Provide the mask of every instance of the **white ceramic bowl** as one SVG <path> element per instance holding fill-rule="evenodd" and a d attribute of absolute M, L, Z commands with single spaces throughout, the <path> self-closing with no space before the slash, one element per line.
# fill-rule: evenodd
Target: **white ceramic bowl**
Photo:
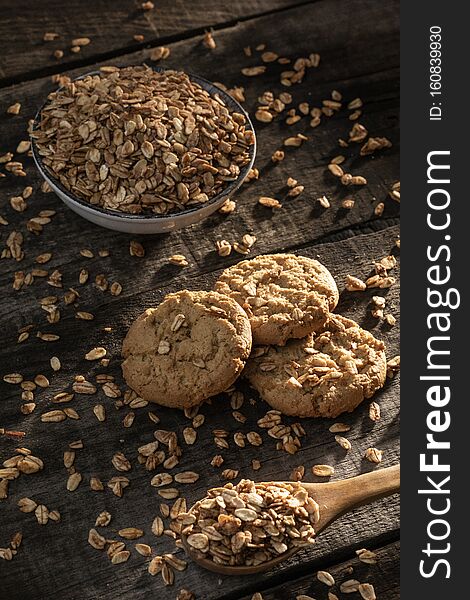
<path fill-rule="evenodd" d="M 206 203 L 181 211 L 163 215 L 136 215 L 97 207 L 90 204 L 73 194 L 58 181 L 44 165 L 37 149 L 34 138 L 31 138 L 33 159 L 41 175 L 59 197 L 69 208 L 82 217 L 100 226 L 117 231 L 135 234 L 156 234 L 174 231 L 201 221 L 220 208 L 227 199 L 231 197 L 242 184 L 253 165 L 256 154 L 256 136 L 255 143 L 249 148 L 250 156 L 250 162 L 241 169 L 239 177 L 234 181 L 229 183 L 225 189 Z M 231 111 L 240 113 L 245 116 L 247 129 L 251 129 L 255 135 L 254 127 L 247 113 L 242 106 L 224 91 L 203 78 L 192 74 L 188 74 L 192 80 L 212 94 L 217 93 Z M 33 130 L 38 128 L 41 111 L 47 103 L 47 100 L 36 115 L 33 125 Z M 100 73 L 96 71 L 82 75 L 78 79 Z M 164 71 L 164 68 L 151 66 L 156 71 Z"/>

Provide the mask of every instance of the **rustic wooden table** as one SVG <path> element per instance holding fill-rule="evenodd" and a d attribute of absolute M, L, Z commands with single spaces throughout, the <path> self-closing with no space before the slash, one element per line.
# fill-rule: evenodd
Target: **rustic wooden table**
<path fill-rule="evenodd" d="M 301 450 L 295 456 L 276 449 L 276 441 L 263 434 L 263 445 L 240 448 L 232 442 L 234 432 L 257 430 L 256 422 L 269 408 L 243 385 L 245 424 L 234 419 L 228 399 L 220 398 L 200 409 L 206 420 L 198 430 L 198 444 L 187 447 L 180 433 L 191 421 L 178 412 L 155 407 L 137 408 L 132 427 L 123 427 L 123 419 L 132 409 L 99 392 L 91 396 L 76 395 L 67 406 L 52 403 L 54 394 L 71 388 L 74 376 L 81 374 L 92 382 L 103 371 L 114 376 L 119 388 L 124 391 L 119 362 L 120 343 L 132 319 L 147 307 L 158 303 L 169 290 L 209 288 L 222 268 L 241 259 L 235 252 L 223 259 L 213 250 L 216 239 L 239 240 L 247 231 L 258 238 L 250 255 L 288 250 L 318 258 L 330 268 L 342 291 L 347 273 L 366 278 L 372 271 L 373 261 L 391 253 L 399 257 L 397 246 L 399 205 L 388 196 L 392 183 L 399 179 L 399 90 L 398 3 L 394 0 L 234 0 L 230 2 L 158 0 L 154 10 L 142 12 L 139 1 L 122 0 L 15 2 L 0 1 L 0 155 L 10 151 L 24 165 L 26 176 L 15 176 L 0 165 L 0 248 L 4 250 L 0 262 L 0 427 L 25 431 L 23 441 L 0 435 L 0 462 L 12 456 L 17 445 L 25 446 L 44 461 L 44 470 L 9 482 L 8 497 L 0 500 L 0 547 L 7 547 L 12 534 L 23 533 L 23 544 L 11 561 L 0 560 L 1 599 L 40 600 L 53 597 L 62 600 L 175 598 L 182 586 L 203 600 L 249 599 L 256 590 L 266 599 L 292 600 L 302 592 L 320 600 L 327 597 L 327 588 L 314 577 L 318 569 L 328 569 L 339 582 L 352 577 L 374 583 L 378 599 L 398 599 L 399 503 L 395 496 L 354 511 L 329 528 L 314 546 L 263 576 L 224 579 L 190 564 L 170 588 L 147 573 L 147 561 L 133 550 L 129 562 L 113 566 L 104 554 L 88 545 L 87 535 L 100 511 L 108 510 L 113 518 L 104 535 L 116 540 L 120 527 L 141 527 L 156 554 L 175 550 L 174 541 L 168 536 L 156 537 L 149 530 L 162 500 L 149 484 L 152 475 L 136 462 L 137 448 L 152 440 L 155 428 L 177 431 L 184 452 L 177 470 L 194 470 L 202 475 L 197 483 L 179 487 L 190 504 L 209 486 L 220 484 L 222 468 L 238 469 L 242 476 L 263 480 L 288 478 L 294 466 L 306 465 L 306 480 L 314 480 L 309 467 L 318 463 L 334 464 L 339 479 L 374 468 L 362 457 L 367 446 L 384 449 L 383 467 L 397 463 L 399 452 L 399 382 L 396 376 L 377 395 L 383 417 L 374 425 L 368 418 L 368 402 L 341 420 L 351 425 L 352 450 L 346 455 L 328 430 L 330 421 L 305 419 Z M 40 179 L 28 154 L 15 154 L 19 141 L 27 139 L 26 125 L 53 86 L 51 74 L 79 75 L 101 64 L 134 64 L 147 59 L 151 46 L 168 45 L 172 52 L 165 65 L 187 69 L 228 86 L 243 85 L 247 109 L 253 113 L 257 97 L 265 90 L 283 91 L 278 75 L 284 67 L 270 64 L 262 77 L 244 78 L 241 68 L 259 63 L 258 53 L 247 59 L 242 47 L 261 45 L 291 59 L 317 52 L 322 56 L 319 68 L 309 70 L 302 84 L 289 88 L 295 101 L 319 105 L 336 88 L 347 101 L 359 96 L 365 101 L 361 121 L 373 136 L 387 136 L 394 146 L 371 157 L 359 158 L 357 144 L 345 149 L 348 168 L 367 177 L 368 185 L 354 190 L 355 207 L 348 211 L 339 206 L 352 190 L 340 187 L 325 167 L 340 151 L 336 140 L 347 137 L 351 126 L 346 109 L 311 130 L 308 117 L 289 128 L 282 118 L 269 125 L 257 124 L 259 181 L 248 184 L 236 195 L 237 211 L 227 216 L 218 213 L 201 224 L 172 234 L 138 238 L 101 229 L 73 215 L 54 194 L 40 192 Z M 362 293 L 342 293 L 339 309 L 386 341 L 388 357 L 398 354 L 398 325 L 388 329 L 369 315 L 375 289 Z M 106 482 L 117 473 L 110 462 L 115 451 L 122 451 L 131 460 L 130 485 L 119 499 L 106 487 L 101 493 L 89 490 L 92 474 Z M 33 390 L 35 410 L 24 416 L 21 386 L 3 382 L 3 375 L 16 372 L 31 381 L 39 373 L 49 378 L 50 386 Z M 67 492 L 63 452 L 71 441 L 82 439 L 84 448 L 77 451 L 75 467 L 84 477 L 76 492 Z M 34 514 L 21 513 L 16 502 L 26 496 L 61 513 L 61 522 L 39 525 Z M 295 131 L 309 136 L 301 148 L 288 150 L 284 161 L 273 166 L 270 156 Z M 75 409 L 79 417 L 58 423 L 41 423 L 41 413 L 66 406 Z M 111 360 L 108 368 L 84 361 L 84 353 L 97 344 L 106 347 Z M 60 320 L 50 323 L 39 299 L 57 295 Z M 34 189 L 24 212 L 13 211 L 9 200 L 30 185 Z M 122 293 L 116 297 L 94 285 L 99 274 L 122 285 Z M 14 231 L 23 237 L 23 254 L 16 261 L 6 250 Z M 50 222 L 35 234 L 29 221 L 44 210 L 56 211 Z M 292 175 L 306 188 L 298 198 L 287 199 L 285 181 Z M 364 547 L 378 552 L 378 565 L 359 563 L 354 550 Z M 399 318 L 398 285 L 387 290 L 387 311 Z M 283 199 L 283 207 L 275 212 L 256 203 L 261 194 Z M 221 451 L 214 443 L 213 429 L 226 429 L 229 448 Z M 201 44 L 202 33 L 212 25 L 217 46 L 212 52 Z M 92 41 L 77 54 L 70 53 L 71 39 L 86 36 Z M 189 257 L 189 267 L 181 268 L 168 264 L 168 256 L 177 253 Z M 129 242 L 136 238 L 145 248 L 145 257 L 129 256 Z M 99 423 L 92 410 L 98 402 L 106 406 L 107 420 Z M 62 299 L 70 287 L 78 291 L 78 299 L 68 306 Z M 48 361 L 52 355 L 59 356 L 63 369 L 53 373 Z M 42 42 L 45 31 L 60 32 L 58 41 Z M 209 465 L 215 453 L 226 459 L 221 469 Z M 314 200 L 326 194 L 332 206 L 324 210 Z M 35 258 L 44 252 L 53 254 L 48 264 L 37 264 Z M 7 106 L 21 102 L 20 115 L 6 114 Z M 76 319 L 77 310 L 94 314 L 92 322 Z M 12 288 L 19 271 L 27 278 L 19 290 Z M 47 283 L 53 271 L 62 274 L 56 288 Z M 78 284 L 80 270 L 89 271 L 88 284 Z M 43 341 L 37 332 L 59 335 L 56 341 Z M 49 276 L 28 278 L 34 269 L 44 269 Z M 151 409 L 162 419 L 157 426 L 147 417 Z M 379 218 L 373 210 L 382 201 L 386 208 Z M 57 48 L 65 50 L 62 60 L 51 57 Z M 259 459 L 263 467 L 254 473 L 251 460 Z M 93 250 L 93 259 L 80 255 L 84 248 Z M 145 35 L 143 43 L 133 40 L 135 34 Z M 99 249 L 109 250 L 109 256 L 100 256 Z"/>

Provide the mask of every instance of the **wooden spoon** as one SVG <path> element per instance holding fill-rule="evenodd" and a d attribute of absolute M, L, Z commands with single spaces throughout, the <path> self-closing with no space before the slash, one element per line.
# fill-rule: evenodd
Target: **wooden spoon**
<path fill-rule="evenodd" d="M 400 488 L 400 464 L 394 466 L 366 473 L 347 479 L 324 483 L 300 483 L 320 506 L 320 521 L 314 526 L 317 534 L 323 530 L 336 519 L 345 513 L 357 507 L 398 492 Z M 199 565 L 211 571 L 224 575 L 245 575 L 254 574 L 266 571 L 283 561 L 293 556 L 300 548 L 296 547 L 273 559 L 256 566 L 226 566 L 217 564 L 209 559 L 198 557 L 187 541 L 186 536 L 182 536 L 182 543 L 189 556 Z"/>

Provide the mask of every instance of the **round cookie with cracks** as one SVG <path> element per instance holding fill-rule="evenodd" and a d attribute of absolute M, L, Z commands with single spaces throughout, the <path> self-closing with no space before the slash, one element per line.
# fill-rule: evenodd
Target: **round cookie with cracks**
<path fill-rule="evenodd" d="M 123 359 L 122 370 L 127 384 L 146 400 L 167 406 L 181 408 L 197 405 L 206 399 L 224 391 L 232 385 L 242 370 L 251 350 L 251 327 L 245 311 L 232 299 L 217 292 L 195 292 L 184 290 L 167 296 L 159 306 L 146 310 L 131 326 L 123 343 L 122 352 Z"/>
<path fill-rule="evenodd" d="M 248 361 L 244 375 L 267 403 L 284 414 L 302 417 L 336 417 L 342 413 L 352 411 L 366 398 L 370 398 L 376 390 L 383 386 L 386 378 L 386 360 L 383 342 L 378 340 L 370 333 L 362 328 L 354 321 L 333 313 L 322 329 L 301 340 L 291 340 L 283 347 L 272 346 L 265 348 L 264 353 Z"/>
<path fill-rule="evenodd" d="M 250 320 L 254 344 L 271 344 L 284 345 L 289 338 L 302 338 L 324 326 L 330 312 L 336 307 L 339 297 L 336 283 L 328 269 L 316 260 L 306 257 L 289 254 L 260 255 L 250 260 L 245 260 L 225 270 L 214 285 L 216 290 L 229 296 L 238 302 L 245 310 Z"/>

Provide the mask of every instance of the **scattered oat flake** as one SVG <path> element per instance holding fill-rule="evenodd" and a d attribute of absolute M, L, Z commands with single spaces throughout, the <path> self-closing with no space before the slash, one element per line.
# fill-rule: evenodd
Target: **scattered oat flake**
<path fill-rule="evenodd" d="M 220 213 L 225 214 L 229 214 L 235 211 L 236 207 L 236 203 L 232 200 L 231 199 L 227 199 L 224 203 L 219 210 Z"/>
<path fill-rule="evenodd" d="M 363 549 L 356 550 L 356 554 L 361 562 L 363 562 L 367 564 L 376 564 L 377 562 L 377 555 L 375 552 L 362 548 Z"/>
<path fill-rule="evenodd" d="M 265 63 L 275 62 L 279 57 L 277 53 L 269 51 L 268 51 L 261 53 L 261 60 Z"/>
<path fill-rule="evenodd" d="M 335 471 L 334 467 L 333 467 L 329 465 L 317 464 L 319 465 L 314 465 L 312 468 L 312 473 L 317 476 L 324 477 L 329 477 L 333 475 Z"/>
<path fill-rule="evenodd" d="M 152 551 L 151 547 L 147 544 L 137 543 L 135 546 L 136 551 L 143 556 L 147 557 L 151 555 Z"/>
<path fill-rule="evenodd" d="M 27 497 L 25 497 L 18 500 L 17 504 L 21 512 L 25 513 L 29 513 L 35 511 L 37 507 L 37 503 L 34 500 Z"/>
<path fill-rule="evenodd" d="M 374 211 L 375 216 L 380 216 L 382 215 L 384 211 L 385 205 L 382 201 L 375 206 Z"/>
<path fill-rule="evenodd" d="M 361 583 L 358 588 L 358 590 L 363 600 L 376 600 L 376 596 L 374 588 L 372 584 L 368 583 Z"/>
<path fill-rule="evenodd" d="M 82 476 L 79 472 L 75 472 L 70 475 L 67 481 L 67 490 L 72 492 L 76 490 L 81 482 L 82 480 Z"/>
<path fill-rule="evenodd" d="M 145 255 L 145 250 L 142 244 L 141 243 L 134 240 L 133 239 L 130 243 L 129 250 L 131 256 L 142 257 L 146 256 Z"/>
<path fill-rule="evenodd" d="M 226 240 L 217 240 L 216 243 L 216 249 L 219 256 L 225 257 L 230 255 L 232 249 L 232 245 Z"/>
<path fill-rule="evenodd" d="M 120 564 L 127 561 L 129 559 L 130 555 L 130 551 L 124 550 L 113 555 L 111 560 L 112 564 Z"/>
<path fill-rule="evenodd" d="M 350 441 L 346 438 L 342 436 L 336 435 L 335 440 L 344 450 L 348 451 L 350 450 L 352 446 Z"/>
<path fill-rule="evenodd" d="M 344 171 L 343 170 L 338 164 L 334 163 L 330 163 L 328 166 L 329 171 L 336 177 L 340 178 L 344 175 Z"/>
<path fill-rule="evenodd" d="M 371 402 L 369 406 L 369 419 L 374 422 L 380 421 L 381 415 L 380 405 L 375 402 Z"/>
<path fill-rule="evenodd" d="M 175 254 L 171 256 L 170 256 L 168 260 L 170 263 L 181 267 L 184 267 L 189 265 L 189 263 L 185 256 L 181 254 Z"/>
<path fill-rule="evenodd" d="M 372 154 L 376 151 L 391 147 L 392 143 L 388 139 L 384 137 L 370 137 L 365 144 L 361 147 L 360 154 L 362 156 L 366 156 Z"/>
<path fill-rule="evenodd" d="M 29 151 L 31 146 L 31 142 L 26 140 L 22 140 L 24 141 L 20 141 L 16 149 L 17 154 L 22 154 L 27 152 Z"/>
<path fill-rule="evenodd" d="M 335 423 L 329 427 L 329 431 L 332 433 L 342 433 L 350 431 L 351 428 L 352 427 L 348 425 L 343 423 L 338 422 L 336 423 Z"/>
<path fill-rule="evenodd" d="M 343 593 L 350 593 L 357 592 L 359 589 L 360 582 L 354 579 L 349 579 L 341 584 L 340 587 L 340 591 Z"/>
<path fill-rule="evenodd" d="M 216 43 L 211 32 L 210 31 L 206 31 L 204 35 L 203 42 L 204 46 L 209 49 L 211 49 L 211 50 L 216 48 Z"/>
<path fill-rule="evenodd" d="M 154 62 L 156 62 L 160 60 L 163 60 L 169 57 L 171 52 L 170 48 L 162 46 L 154 48 L 150 51 L 150 53 L 149 58 Z"/>
<path fill-rule="evenodd" d="M 87 353 L 85 355 L 85 359 L 89 361 L 99 360 L 100 359 L 106 356 L 107 352 L 105 348 L 101 347 L 95 347 Z"/>
<path fill-rule="evenodd" d="M 326 209 L 330 207 L 330 203 L 327 197 L 325 195 L 320 197 L 317 200 L 320 205 L 324 208 Z"/>
<path fill-rule="evenodd" d="M 300 147 L 302 144 L 307 138 L 301 134 L 297 134 L 297 136 L 288 137 L 283 141 L 283 145 L 287 147 Z"/>
<path fill-rule="evenodd" d="M 9 114 L 13 115 L 17 115 L 20 113 L 21 107 L 21 103 L 17 102 L 8 107 L 6 112 Z"/>
<path fill-rule="evenodd" d="M 53 41 L 59 38 L 59 34 L 55 32 L 45 32 L 43 36 L 43 41 L 50 42 L 48 41 Z"/>
<path fill-rule="evenodd" d="M 116 296 L 120 295 L 122 291 L 122 285 L 118 282 L 113 282 L 110 287 L 110 291 L 111 295 Z"/>
<path fill-rule="evenodd" d="M 72 40 L 72 46 L 85 46 L 90 44 L 91 42 L 90 38 L 86 37 L 82 37 L 80 38 L 76 38 Z"/>
<path fill-rule="evenodd" d="M 119 536 L 130 540 L 136 539 L 142 537 L 144 534 L 143 530 L 137 528 L 131 527 L 127 527 L 129 528 L 124 528 L 119 530 L 118 533 Z"/>
<path fill-rule="evenodd" d="M 67 417 L 64 411 L 60 410 L 53 410 L 43 413 L 41 416 L 41 421 L 44 422 L 59 422 L 64 421 Z"/>
<path fill-rule="evenodd" d="M 367 287 L 366 283 L 360 279 L 356 277 L 349 275 L 348 275 L 346 279 L 346 284 L 345 286 L 348 291 L 364 291 Z"/>
<path fill-rule="evenodd" d="M 334 578 L 329 572 L 325 571 L 318 571 L 317 574 L 317 579 L 322 583 L 330 587 L 334 585 L 335 584 L 335 580 Z"/>
<path fill-rule="evenodd" d="M 262 66 L 246 67 L 241 70 L 242 74 L 249 77 L 256 76 L 263 74 L 266 70 L 266 66 Z"/>
<path fill-rule="evenodd" d="M 383 452 L 383 451 L 373 447 L 370 447 L 365 451 L 364 458 L 373 463 L 378 464 L 382 462 Z"/>
<path fill-rule="evenodd" d="M 35 515 L 37 520 L 40 525 L 46 525 L 49 519 L 49 512 L 48 508 L 44 505 L 41 504 L 36 507 L 35 511 Z"/>
<path fill-rule="evenodd" d="M 100 550 L 104 549 L 104 548 L 106 544 L 106 539 L 97 532 L 96 529 L 93 528 L 89 530 L 88 539 L 88 543 L 94 548 Z"/>
<path fill-rule="evenodd" d="M 258 109 L 255 113 L 255 118 L 260 122 L 267 123 L 271 123 L 273 120 L 274 116 L 269 110 L 262 108 L 264 109 Z"/>
<path fill-rule="evenodd" d="M 393 377 L 400 369 L 400 355 L 398 355 L 387 361 L 387 376 L 389 377 Z"/>
<path fill-rule="evenodd" d="M 285 152 L 282 150 L 278 149 L 272 154 L 271 159 L 273 163 L 278 163 L 284 160 L 285 156 Z"/>
<path fill-rule="evenodd" d="M 258 198 L 258 203 L 266 207 L 270 208 L 277 209 L 282 207 L 282 204 L 277 199 L 269 197 L 262 196 Z"/>

